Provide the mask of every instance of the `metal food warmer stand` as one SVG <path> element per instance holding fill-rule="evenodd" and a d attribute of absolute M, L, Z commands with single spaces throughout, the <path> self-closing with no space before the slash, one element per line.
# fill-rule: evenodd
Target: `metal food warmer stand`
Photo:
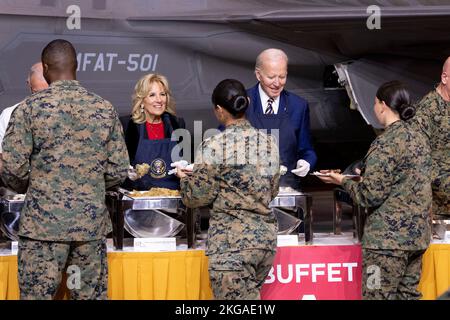
<path fill-rule="evenodd" d="M 18 234 L 20 214 L 24 204 L 23 196 L 19 199 L 14 195 L 9 195 L 4 197 L 0 198 L 0 228 L 4 235 L 9 239 L 13 241 L 18 241 Z"/>
<path fill-rule="evenodd" d="M 298 235 L 302 234 L 300 227 L 297 226 L 303 221 L 304 227 L 304 240 L 305 244 L 312 244 L 313 240 L 313 230 L 312 225 L 313 221 L 312 204 L 312 195 L 310 194 L 294 190 L 285 192 L 281 189 L 279 193 L 275 198 L 268 206 L 273 209 L 275 214 L 277 217 L 279 225 L 279 234 L 288 234 L 295 230 Z M 290 228 L 286 231 L 280 230 L 282 226 L 282 221 L 285 221 L 287 215 L 291 215 L 291 212 L 298 220 L 298 225 L 294 228 Z"/>
<path fill-rule="evenodd" d="M 343 211 L 343 206 L 346 205 L 350 206 L 352 211 L 353 229 L 353 237 L 357 238 L 358 242 L 361 242 L 363 236 L 364 226 L 366 218 L 369 214 L 369 209 L 355 204 L 347 192 L 341 188 L 335 188 L 333 191 L 334 206 L 333 209 L 333 233 L 336 235 L 342 235 L 342 229 L 341 227 Z"/>
<path fill-rule="evenodd" d="M 123 249 L 124 230 L 127 230 L 132 235 L 136 236 L 132 229 L 139 229 L 139 223 L 145 220 L 146 223 L 153 222 L 157 224 L 159 229 L 154 231 L 163 237 L 171 234 L 175 234 L 185 225 L 169 217 L 159 210 L 177 212 L 184 217 L 186 229 L 188 248 L 194 247 L 195 237 L 194 227 L 195 222 L 193 210 L 184 206 L 180 196 L 139 197 L 132 197 L 128 195 L 129 191 L 121 188 L 117 191 L 111 192 L 107 192 L 106 203 L 111 216 L 113 227 L 113 242 L 115 249 L 119 250 Z M 135 231 L 142 234 L 142 229 Z M 149 220 L 149 213 L 153 213 Z M 167 230 L 160 230 L 164 228 Z"/>
<path fill-rule="evenodd" d="M 106 196 L 106 204 L 111 217 L 113 228 L 112 236 L 115 249 L 119 250 L 123 249 L 124 230 L 137 237 L 133 230 L 135 226 L 143 221 L 147 224 L 154 223 L 160 228 L 155 232 L 163 236 L 177 233 L 186 225 L 187 248 L 194 248 L 196 240 L 195 223 L 195 210 L 187 207 L 183 204 L 180 196 L 142 197 L 131 198 L 127 195 L 128 191 L 123 189 L 116 191 L 107 191 Z M 304 225 L 304 240 L 306 244 L 311 244 L 313 239 L 312 220 L 312 196 L 308 193 L 294 192 L 280 192 L 269 206 L 273 209 L 278 221 L 279 234 L 289 234 L 295 231 L 300 234 L 298 227 L 302 219 Z M 14 241 L 19 240 L 17 235 L 21 208 L 24 204 L 24 200 L 18 200 L 11 196 L 0 199 L 0 227 L 6 237 Z M 161 210 L 176 212 L 184 218 L 185 224 L 167 217 Z M 148 211 L 158 213 L 153 216 L 149 216 Z"/>
<path fill-rule="evenodd" d="M 107 204 L 113 223 L 113 241 L 115 249 L 119 250 L 123 249 L 124 230 L 128 230 L 126 226 L 129 222 L 128 218 L 131 211 L 139 211 L 143 217 L 147 214 L 140 211 L 150 210 L 176 210 L 184 216 L 188 248 L 195 248 L 196 236 L 195 228 L 196 218 L 195 210 L 187 207 L 183 204 L 180 197 L 130 197 L 127 190 L 120 189 L 116 192 L 108 192 L 107 197 Z M 296 191 L 294 192 L 281 193 L 268 205 L 273 209 L 279 223 L 279 227 L 282 226 L 281 234 L 286 234 L 299 229 L 300 219 L 303 220 L 304 226 L 305 244 L 311 244 L 313 239 L 312 222 L 312 195 Z"/>

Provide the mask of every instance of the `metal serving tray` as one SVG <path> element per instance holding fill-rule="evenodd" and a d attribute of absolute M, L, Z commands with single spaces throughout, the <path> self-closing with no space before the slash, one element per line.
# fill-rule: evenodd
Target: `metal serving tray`
<path fill-rule="evenodd" d="M 163 197 L 165 196 L 159 197 L 132 197 L 124 195 L 121 201 L 133 201 L 132 208 L 134 210 L 139 210 L 162 209 L 178 209 L 182 204 L 181 197 Z"/>
<path fill-rule="evenodd" d="M 309 194 L 300 192 L 300 191 L 289 188 L 280 188 L 278 195 L 277 195 L 268 206 L 274 210 L 274 213 L 277 217 L 279 225 L 279 234 L 289 234 L 298 228 L 298 233 L 302 233 L 298 227 L 302 221 L 303 225 L 305 239 L 305 243 L 311 244 L 313 239 L 312 220 L 312 196 Z M 292 219 L 289 217 L 293 212 L 297 219 Z"/>
<path fill-rule="evenodd" d="M 24 204 L 24 200 L 14 200 L 12 196 L 8 196 L 0 199 L 0 228 L 6 237 L 14 241 L 18 241 L 18 233 L 19 227 L 20 213 L 22 209 Z"/>

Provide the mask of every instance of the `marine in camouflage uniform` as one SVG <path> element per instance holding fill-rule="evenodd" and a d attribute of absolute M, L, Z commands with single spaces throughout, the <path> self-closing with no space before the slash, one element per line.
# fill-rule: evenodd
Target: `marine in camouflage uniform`
<path fill-rule="evenodd" d="M 240 119 L 227 127 L 225 131 L 202 142 L 196 156 L 195 163 L 192 175 L 181 178 L 181 193 L 185 204 L 189 207 L 212 206 L 206 251 L 209 259 L 209 271 L 212 288 L 216 299 L 260 299 L 259 291 L 272 265 L 276 248 L 277 224 L 275 217 L 268 205 L 278 192 L 279 184 L 279 158 L 278 149 L 272 138 L 252 127 L 246 119 Z"/>
<path fill-rule="evenodd" d="M 107 299 L 107 279 L 106 236 L 111 230 L 111 222 L 105 203 L 105 189 L 119 184 L 126 178 L 129 162 L 121 125 L 114 107 L 107 101 L 83 88 L 76 80 L 51 81 L 49 88 L 33 95 L 20 104 L 12 115 L 3 143 L 3 180 L 13 189 L 26 195 L 19 226 L 19 248 L 18 255 L 20 295 L 22 299 L 53 299 L 61 281 L 61 273 L 67 266 L 75 274 L 68 273 L 72 299 Z"/>
<path fill-rule="evenodd" d="M 444 100 L 436 90 L 432 90 L 418 103 L 416 114 L 411 121 L 414 126 L 419 128 L 423 132 L 431 147 L 431 154 L 433 162 L 433 180 L 432 184 L 433 196 L 433 217 L 436 219 L 450 219 L 450 200 L 449 196 L 450 192 L 450 113 L 449 115 L 450 102 Z"/>
<path fill-rule="evenodd" d="M 349 179 L 344 179 L 343 186 L 357 204 L 372 209 L 366 221 L 362 240 L 363 256 L 363 299 L 419 299 L 421 294 L 417 291 L 421 270 L 421 261 L 422 255 L 429 245 L 431 238 L 431 221 L 430 217 L 431 199 L 431 166 L 430 149 L 423 136 L 412 129 L 403 121 L 399 120 L 389 125 L 384 132 L 374 140 L 363 162 L 363 179 L 360 183 Z"/>

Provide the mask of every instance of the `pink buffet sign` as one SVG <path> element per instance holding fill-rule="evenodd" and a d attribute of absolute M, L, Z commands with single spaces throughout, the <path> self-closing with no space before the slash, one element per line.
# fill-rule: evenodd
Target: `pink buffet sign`
<path fill-rule="evenodd" d="M 277 248 L 277 252 L 273 266 L 261 290 L 261 299 L 266 300 L 361 300 L 362 254 L 360 245 L 331 245 L 329 246 L 303 246 L 281 247 Z"/>

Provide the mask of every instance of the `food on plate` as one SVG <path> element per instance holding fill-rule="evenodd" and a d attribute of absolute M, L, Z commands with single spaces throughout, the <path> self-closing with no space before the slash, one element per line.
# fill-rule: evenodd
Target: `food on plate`
<path fill-rule="evenodd" d="M 13 200 L 24 201 L 25 199 L 25 194 L 15 194 L 12 198 Z"/>
<path fill-rule="evenodd" d="M 321 170 L 324 172 L 316 171 L 313 172 L 309 174 L 311 175 L 322 176 L 330 176 L 330 174 L 331 172 L 336 173 L 341 173 L 341 170 L 339 169 L 330 169 L 326 170 Z"/>
<path fill-rule="evenodd" d="M 280 186 L 279 189 L 279 194 L 290 193 L 297 193 L 299 192 L 291 187 L 287 186 L 285 186 L 287 187 L 283 186 Z"/>
<path fill-rule="evenodd" d="M 140 191 L 134 190 L 127 194 L 131 197 L 168 197 L 172 196 L 172 197 L 176 196 L 180 196 L 180 194 L 179 190 L 175 190 L 164 188 L 151 188 L 150 190 L 146 191 Z"/>
<path fill-rule="evenodd" d="M 330 174 L 328 173 L 322 173 L 318 171 L 313 171 L 315 172 L 310 173 L 310 175 L 321 176 L 330 176 Z"/>
<path fill-rule="evenodd" d="M 314 175 L 318 177 L 328 177 L 330 176 L 330 172 L 339 173 L 341 173 L 339 169 L 335 169 L 337 170 L 323 170 L 327 172 L 321 172 L 317 171 L 310 173 L 310 175 Z M 360 181 L 361 176 L 360 175 L 352 174 L 341 174 L 344 176 L 351 179 L 356 181 Z"/>

